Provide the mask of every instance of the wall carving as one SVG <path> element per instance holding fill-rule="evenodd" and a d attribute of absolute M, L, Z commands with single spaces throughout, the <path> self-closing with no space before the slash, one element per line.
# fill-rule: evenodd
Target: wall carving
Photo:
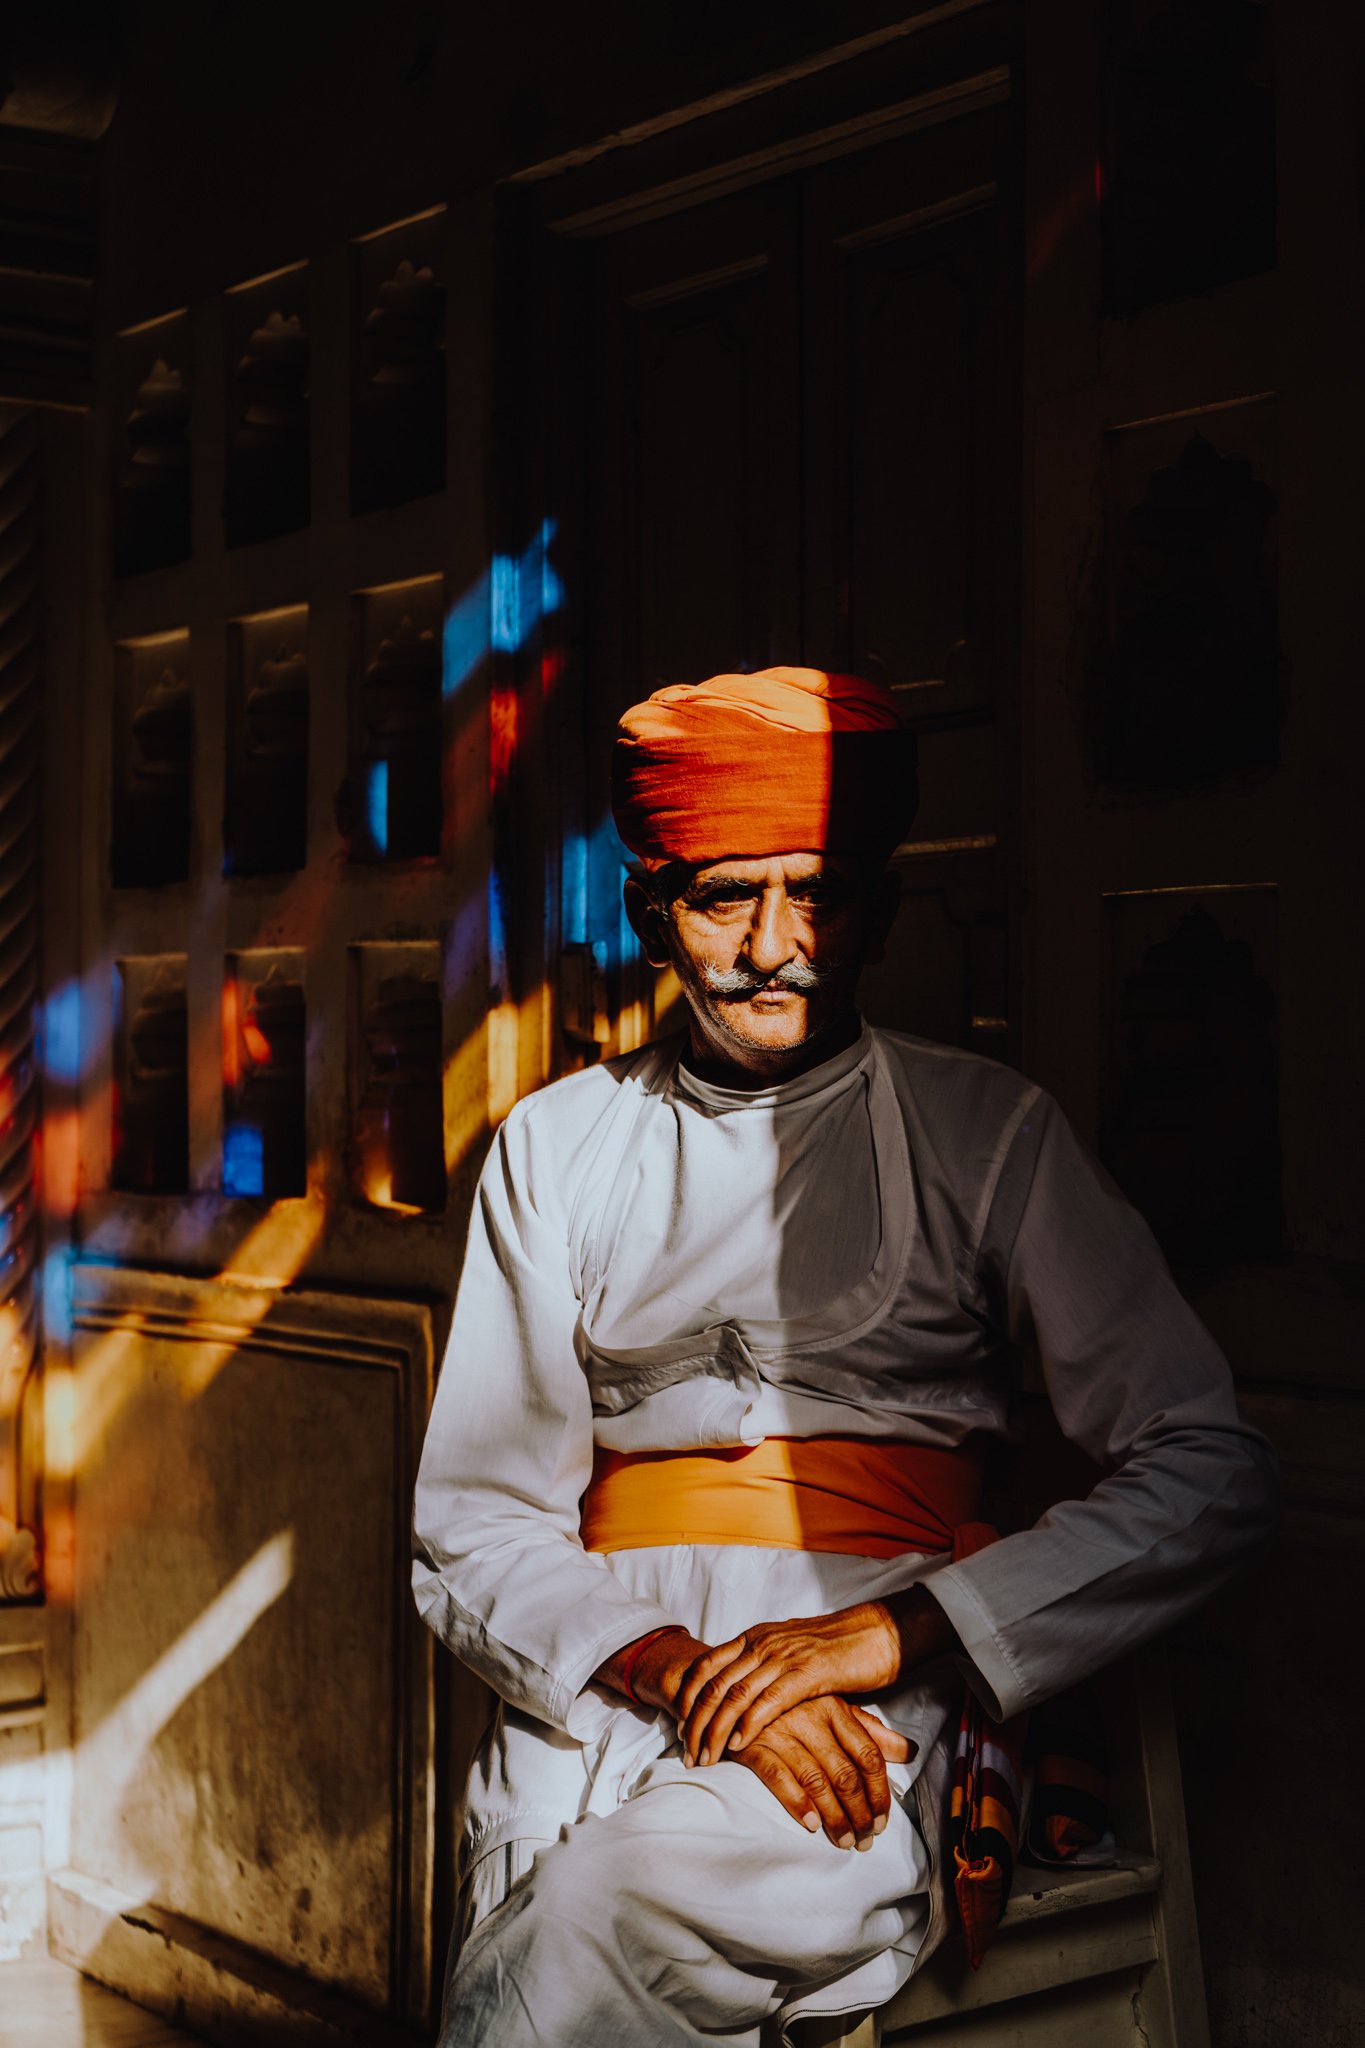
<path fill-rule="evenodd" d="M 441 771 L 443 578 L 435 577 L 356 593 L 352 601 L 351 764 L 338 801 L 338 819 L 352 859 L 375 862 L 436 856 L 440 853 L 443 819 Z"/>
<path fill-rule="evenodd" d="M 191 550 L 191 478 L 189 328 L 187 316 L 179 314 L 117 338 L 115 345 L 116 375 L 120 393 L 114 519 L 114 568 L 120 577 L 140 573 L 187 559 Z"/>
<path fill-rule="evenodd" d="M 34 1006 L 38 968 L 38 835 L 36 758 L 39 708 L 37 500 L 40 454 L 35 416 L 19 407 L 0 406 L 0 1601 L 36 1598 L 40 1589 L 37 1545 L 41 1439 L 38 1343 L 37 1236 L 34 1141 L 38 1104 Z"/>
<path fill-rule="evenodd" d="M 1269 888 L 1161 892 L 1108 898 L 1111 969 L 1107 1050 L 1108 1084 L 1101 1148 L 1116 1178 L 1152 1226 L 1170 1260 L 1187 1267 L 1275 1257 L 1282 1239 L 1276 1036 L 1276 890 Z"/>
<path fill-rule="evenodd" d="M 363 944 L 352 947 L 352 1178 L 359 1199 L 376 1207 L 440 1212 L 445 1206 L 447 1188 L 442 1119 L 442 1013 L 439 944 L 423 942 L 403 944 Z"/>
<path fill-rule="evenodd" d="M 189 633 L 177 632 L 122 643 L 116 648 L 111 870 L 115 887 L 155 887 L 184 880 L 188 874 L 192 783 L 192 702 L 189 675 Z"/>
<path fill-rule="evenodd" d="M 444 489 L 446 479 L 446 288 L 444 280 L 444 208 L 359 241 L 353 246 L 354 372 L 351 421 L 351 511 L 361 513 Z"/>
<path fill-rule="evenodd" d="M 301 266 L 260 283 L 243 286 L 228 295 L 226 305 L 228 357 L 225 534 L 228 547 L 255 543 L 306 526 L 310 511 L 310 416 L 309 379 L 311 348 L 306 267 Z"/>
<path fill-rule="evenodd" d="M 228 628 L 228 697 L 223 867 L 229 875 L 278 873 L 302 869 L 307 859 L 310 687 L 306 606 L 233 621 Z"/>
<path fill-rule="evenodd" d="M 1225 774 L 1270 766 L 1279 758 L 1281 696 L 1273 475 L 1273 405 L 1260 400 L 1113 433 L 1109 445 L 1108 613 L 1096 722 L 1097 767 L 1104 782 L 1160 789 L 1194 788 Z"/>
<path fill-rule="evenodd" d="M 136 1193 L 178 1193 L 188 1188 L 189 1165 L 188 1026 L 185 955 L 126 957 L 117 963 L 119 1006 L 113 1097 L 113 1177 L 115 1186 Z"/>
<path fill-rule="evenodd" d="M 222 1184 L 225 1194 L 272 1199 L 304 1194 L 307 1180 L 304 955 L 297 949 L 252 949 L 229 955 L 224 986 L 224 1119 Z"/>

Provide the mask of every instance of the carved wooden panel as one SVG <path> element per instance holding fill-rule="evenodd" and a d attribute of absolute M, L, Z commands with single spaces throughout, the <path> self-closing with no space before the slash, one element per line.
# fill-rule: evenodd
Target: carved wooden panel
<path fill-rule="evenodd" d="M 1125 1192 L 1147 1218 L 1171 1260 L 1186 1265 L 1274 1257 L 1282 1240 L 1277 1044 L 1277 891 L 1267 887 L 1172 890 L 1109 896 L 1103 1155 Z"/>
<path fill-rule="evenodd" d="M 351 606 L 350 767 L 338 804 L 338 819 L 352 859 L 377 862 L 438 855 L 442 837 L 442 669 L 444 586 L 439 575 L 355 593 Z"/>
<path fill-rule="evenodd" d="M 368 1205 L 391 1210 L 440 1212 L 446 1200 L 442 1089 L 442 1017 L 440 947 L 434 942 L 361 944 L 351 947 L 350 1153 L 353 1190 Z"/>
<path fill-rule="evenodd" d="M 72 1864 L 129 1902 L 183 1916 L 180 1935 L 212 1954 L 215 1936 L 297 1973 L 296 2002 L 306 2009 L 310 1986 L 330 1987 L 378 2013 L 422 2015 L 429 1968 L 431 1647 L 410 1606 L 407 1515 L 433 1360 L 427 1311 L 384 1299 L 288 1293 L 90 1265 L 74 1272 L 77 1563 L 75 1588 L 76 1780 Z"/>
<path fill-rule="evenodd" d="M 443 489 L 446 479 L 446 283 L 442 254 L 443 208 L 358 240 L 352 247 L 353 314 L 350 485 L 351 511 L 360 514 Z"/>
<path fill-rule="evenodd" d="M 310 505 L 310 311 L 307 266 L 300 265 L 230 291 L 225 300 L 226 447 L 225 536 L 229 547 L 262 541 L 308 524 Z"/>
<path fill-rule="evenodd" d="M 188 631 L 175 631 L 119 643 L 115 659 L 111 873 L 115 887 L 153 887 L 184 880 L 188 874 L 193 765 L 192 752 L 193 724 Z"/>
<path fill-rule="evenodd" d="M 1106 445 L 1106 611 L 1093 736 L 1101 778 L 1118 784 L 1188 789 L 1227 773 L 1272 765 L 1279 755 L 1281 689 L 1277 593 L 1274 401 L 1258 398 L 1114 430 Z"/>
<path fill-rule="evenodd" d="M 586 405 L 586 459 L 594 465 L 594 524 L 581 540 L 586 588 L 579 601 L 589 639 L 583 727 L 582 808 L 570 826 L 568 853 L 581 870 L 588 921 L 570 920 L 570 935 L 603 948 L 614 1049 L 649 1035 L 647 987 L 621 907 L 622 863 L 609 814 L 608 781 L 612 733 L 621 709 L 655 687 L 800 658 L 799 318 L 795 268 L 795 219 L 789 191 L 749 193 L 623 233 L 590 259 L 592 330 L 577 401 Z"/>
<path fill-rule="evenodd" d="M 117 962 L 117 1022 L 112 1099 L 114 1185 L 126 1191 L 147 1194 L 179 1193 L 189 1187 L 189 1127 L 188 1022 L 185 955 L 128 956 Z"/>
<path fill-rule="evenodd" d="M 1007 925 L 998 853 L 989 847 L 958 846 L 936 853 L 905 852 L 897 863 L 904 891 L 886 960 L 865 970 L 859 989 L 862 1005 L 871 1023 L 1001 1058 L 1008 1057 L 1009 1009 Z"/>
<path fill-rule="evenodd" d="M 945 132 L 917 133 L 805 175 L 806 452 L 804 613 L 811 658 L 886 680 L 918 742 L 918 809 L 898 858 L 905 894 L 883 961 L 864 975 L 863 1002 L 873 1022 L 1004 1058 L 1018 1039 L 1010 981 L 1008 895 L 1016 768 L 1008 744 L 1016 714 L 1018 627 L 1015 605 L 1010 327 L 1011 225 L 1006 125 L 996 108 L 966 113 Z"/>
<path fill-rule="evenodd" d="M 292 871 L 304 866 L 307 858 L 310 685 L 307 606 L 297 606 L 234 621 L 228 628 L 227 720 L 223 872 L 236 875 Z"/>
<path fill-rule="evenodd" d="M 222 1183 L 225 1194 L 270 1199 L 304 1194 L 307 1182 L 306 1135 L 306 1014 L 303 977 L 306 957 L 300 948 L 252 948 L 228 955 L 224 982 L 223 1011 L 224 1102 Z"/>
<path fill-rule="evenodd" d="M 601 258 L 603 358 L 595 394 L 605 460 L 603 509 L 619 560 L 601 562 L 599 572 L 624 606 L 621 622 L 603 626 L 620 708 L 643 690 L 795 657 L 798 489 L 792 223 L 780 201 L 766 193 L 746 195 L 623 235 Z"/>
<path fill-rule="evenodd" d="M 117 337 L 114 349 L 116 440 L 114 456 L 114 568 L 120 577 L 144 572 L 186 559 L 191 550 L 191 389 L 188 318 L 182 312 Z"/>

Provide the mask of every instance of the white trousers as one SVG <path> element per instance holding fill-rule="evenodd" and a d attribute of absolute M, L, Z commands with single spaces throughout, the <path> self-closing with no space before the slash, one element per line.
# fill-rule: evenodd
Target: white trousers
<path fill-rule="evenodd" d="M 894 1798 L 887 1827 L 866 1852 L 839 1850 L 792 1819 L 755 1775 L 737 1762 L 685 1770 L 668 1717 L 643 1716 L 599 1696 L 595 1727 L 581 1747 L 510 1712 L 499 1718 L 470 1784 L 476 1828 L 464 1898 L 465 1937 L 453 1959 L 439 2048 L 715 2048 L 757 2048 L 797 2016 L 865 2009 L 890 1998 L 908 1975 L 928 1923 L 929 1858 L 916 1820 L 913 1784 L 923 1758 L 888 1768 Z M 890 1573 L 882 1561 L 728 1549 L 719 1554 L 692 1549 L 683 1573 L 677 1553 L 619 1553 L 612 1563 L 642 1591 L 696 1609 L 691 1625 L 714 1641 L 753 1620 L 829 1610 L 883 1590 Z M 922 1743 L 938 1736 L 945 1703 L 920 1695 L 878 1705 L 890 1720 Z"/>
<path fill-rule="evenodd" d="M 714 2043 L 757 2044 L 761 2023 L 797 2001 L 803 2011 L 825 2009 L 800 1997 L 862 1965 L 859 2004 L 875 2003 L 895 1990 L 927 1917 L 927 1860 L 917 1827 L 897 1800 L 886 1829 L 867 1852 L 841 1851 L 790 1818 L 759 1780 L 738 1763 L 691 1771 L 668 1759 L 651 1770 L 628 1801 L 608 1816 L 589 1815 L 534 1853 L 531 1869 L 465 1942 L 451 1981 L 440 2048 L 685 2048 Z"/>

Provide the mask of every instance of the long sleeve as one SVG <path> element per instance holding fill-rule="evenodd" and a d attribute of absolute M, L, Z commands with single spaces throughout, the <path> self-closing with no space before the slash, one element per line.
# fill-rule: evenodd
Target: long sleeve
<path fill-rule="evenodd" d="M 1055 1104 L 1041 1096 L 1018 1133 L 1002 1174 L 977 1259 L 982 1305 L 1016 1338 L 1036 1341 L 1054 1411 L 1064 1434 L 1109 1471 L 1087 1499 L 1058 1504 L 1039 1523 L 933 1575 L 929 1586 L 956 1627 L 970 1661 L 968 1675 L 991 1713 L 1001 1719 L 1052 1694 L 1183 1617 L 1218 1587 L 1271 1532 L 1279 1503 L 1276 1464 L 1267 1444 L 1238 1415 L 1231 1377 L 1221 1352 L 1179 1292 L 1145 1223 L 1077 1139 Z"/>
<path fill-rule="evenodd" d="M 574 1701 L 610 1652 L 672 1617 L 633 1598 L 600 1557 L 584 1551 L 579 1536 L 579 1500 L 592 1472 L 593 1445 L 590 1393 L 573 1345 L 578 1311 L 566 1229 L 558 1212 L 563 1160 L 537 1156 L 521 1104 L 498 1134 L 479 1184 L 465 1263 L 417 1478 L 414 1503 L 414 1596 L 421 1615 L 445 1643 L 510 1703 L 570 1733 Z"/>

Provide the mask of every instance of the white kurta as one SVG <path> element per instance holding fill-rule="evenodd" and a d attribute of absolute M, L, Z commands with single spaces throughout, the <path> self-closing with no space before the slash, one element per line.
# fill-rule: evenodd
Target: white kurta
<path fill-rule="evenodd" d="M 484 1173 L 415 1497 L 415 1597 L 429 1624 L 506 1702 L 473 1774 L 464 1835 L 471 1919 L 489 1912 L 541 1842 L 581 1867 L 597 1821 L 660 1791 L 671 1730 L 590 1682 L 612 1650 L 671 1620 L 715 1641 L 754 1621 L 839 1607 L 926 1575 L 967 1649 L 966 1675 L 997 1718 L 1046 1697 L 1164 1627 L 1209 1594 L 1264 1532 L 1274 1512 L 1274 1467 L 1262 1439 L 1239 1422 L 1226 1363 L 1173 1284 L 1149 1234 L 1041 1091 L 995 1063 L 886 1032 L 866 1031 L 850 1050 L 795 1081 L 753 1094 L 708 1087 L 680 1065 L 678 1040 L 570 1077 L 518 1106 L 501 1129 Z M 657 1451 L 752 1443 L 768 1435 L 870 1435 L 942 1445 L 1006 1431 L 1015 1341 L 1034 1338 L 1061 1427 L 1112 1472 L 1091 1496 L 959 1564 L 679 1546 L 600 1556 L 582 1551 L 577 1519 L 595 1445 Z M 889 1995 L 927 1941 L 913 1826 L 878 1866 L 890 1829 L 843 1884 L 850 1897 L 844 1971 L 773 1957 L 760 2007 L 727 2005 L 715 1956 L 706 1980 L 720 1999 L 707 2024 L 739 2039 L 761 2013 L 844 2009 Z M 919 1673 L 880 1708 L 917 1743 L 918 1819 L 936 1856 L 945 1767 L 939 1736 L 952 1702 L 953 1673 Z M 697 1774 L 750 1810 L 753 1787 L 772 1804 L 777 1857 L 803 1833 L 739 1764 Z M 899 1921 L 873 1879 L 901 1857 Z"/>

